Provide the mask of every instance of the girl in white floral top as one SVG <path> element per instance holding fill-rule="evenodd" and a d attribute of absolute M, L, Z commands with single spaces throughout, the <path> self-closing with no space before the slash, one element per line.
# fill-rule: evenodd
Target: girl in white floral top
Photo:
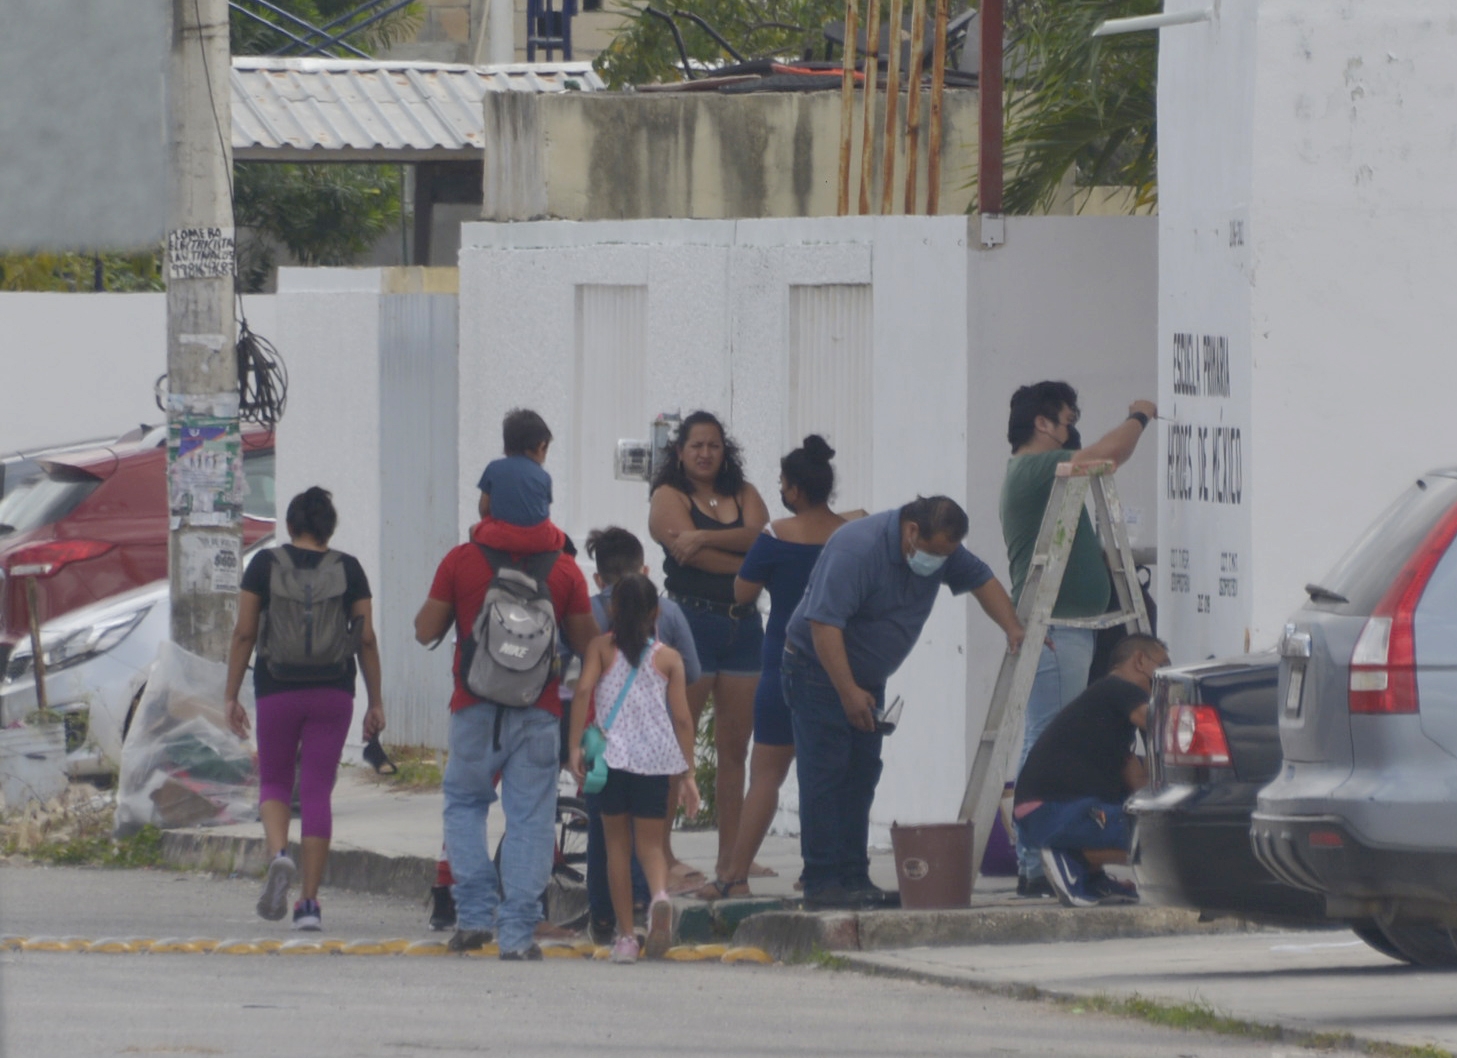
<path fill-rule="evenodd" d="M 687 703 L 682 655 L 652 638 L 658 614 L 658 594 L 650 579 L 639 574 L 627 574 L 616 583 L 611 600 L 611 632 L 593 640 L 586 654 L 572 703 L 570 768 L 580 782 L 586 774 L 580 742 L 591 711 L 606 733 L 608 780 L 598 796 L 608 852 L 608 880 L 619 931 L 611 953 L 613 962 L 634 963 L 640 951 L 632 927 L 631 857 L 634 844 L 654 898 L 649 908 L 646 956 L 660 958 L 672 942 L 672 905 L 666 892 L 668 869 L 664 850 L 670 777 L 683 773 L 682 801 L 689 818 L 697 815 L 701 801 L 692 772 L 694 730 Z"/>

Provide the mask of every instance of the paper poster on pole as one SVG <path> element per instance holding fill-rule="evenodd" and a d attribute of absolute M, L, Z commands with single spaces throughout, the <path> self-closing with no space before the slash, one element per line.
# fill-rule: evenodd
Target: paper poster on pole
<path fill-rule="evenodd" d="M 184 526 L 231 526 L 241 518 L 245 485 L 240 427 L 237 418 L 198 414 L 188 414 L 171 420 L 168 429 L 169 459 L 168 463 L 169 501 L 172 529 Z"/>

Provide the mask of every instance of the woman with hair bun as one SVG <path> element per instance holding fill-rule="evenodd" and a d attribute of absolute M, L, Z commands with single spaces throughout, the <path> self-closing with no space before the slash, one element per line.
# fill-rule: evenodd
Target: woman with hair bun
<path fill-rule="evenodd" d="M 380 659 L 372 621 L 371 591 L 358 559 L 327 547 L 338 521 L 330 493 L 317 485 L 291 499 L 285 521 L 291 543 L 256 553 L 243 575 L 228 663 L 226 702 L 228 724 L 239 738 L 248 738 L 250 721 L 237 696 L 256 645 L 258 654 L 254 667 L 261 816 L 270 861 L 256 912 L 269 921 L 286 917 L 288 892 L 299 872 L 288 852 L 292 794 L 297 780 L 301 820 L 301 894 L 293 909 L 293 929 L 320 930 L 323 926 L 317 896 L 328 853 L 332 829 L 331 795 L 354 706 L 357 652 L 370 703 L 362 724 L 366 743 L 384 730 Z"/>
<path fill-rule="evenodd" d="M 708 900 L 749 895 L 749 871 L 778 806 L 778 793 L 794 760 L 793 730 L 779 677 L 787 623 L 803 595 L 811 572 L 827 540 L 847 519 L 829 509 L 829 500 L 834 488 L 833 450 L 822 436 L 812 434 L 781 460 L 780 498 L 792 516 L 770 522 L 752 545 L 737 574 L 734 587 L 737 604 L 752 604 L 767 586 L 772 604 L 764 635 L 761 674 L 754 701 L 754 744 L 750 761 L 750 784 L 744 802 L 734 843 L 725 868 L 697 892 L 697 897 Z"/>

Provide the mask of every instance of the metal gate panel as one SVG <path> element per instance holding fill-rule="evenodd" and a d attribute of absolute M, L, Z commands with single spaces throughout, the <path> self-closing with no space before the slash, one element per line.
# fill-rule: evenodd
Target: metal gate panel
<path fill-rule="evenodd" d="M 414 615 L 426 598 L 437 565 L 449 549 L 465 539 L 465 527 L 457 526 L 457 297 L 452 294 L 411 294 L 382 295 L 380 303 L 380 420 L 381 569 L 369 571 L 374 587 L 374 612 L 380 646 L 390 744 L 446 748 L 448 736 L 452 635 L 431 653 L 414 639 Z"/>
<path fill-rule="evenodd" d="M 566 514 L 570 531 L 583 534 L 591 528 L 617 524 L 643 535 L 646 526 L 647 488 L 643 483 L 618 481 L 612 476 L 618 439 L 647 437 L 649 427 L 646 394 L 646 367 L 648 290 L 646 286 L 582 284 L 575 288 L 575 385 L 570 509 Z"/>
<path fill-rule="evenodd" d="M 833 505 L 840 510 L 868 507 L 872 497 L 873 407 L 872 392 L 873 316 L 871 284 L 830 284 L 826 285 L 794 285 L 789 288 L 789 391 L 786 447 L 797 447 L 808 433 L 820 433 L 836 451 L 835 464 L 837 485 Z"/>

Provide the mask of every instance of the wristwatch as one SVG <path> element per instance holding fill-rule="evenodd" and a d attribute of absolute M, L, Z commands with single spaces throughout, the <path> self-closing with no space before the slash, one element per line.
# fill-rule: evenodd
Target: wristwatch
<path fill-rule="evenodd" d="M 1134 411 L 1128 415 L 1128 419 L 1138 421 L 1142 428 L 1146 428 L 1149 422 L 1149 417 L 1146 413 Z"/>

